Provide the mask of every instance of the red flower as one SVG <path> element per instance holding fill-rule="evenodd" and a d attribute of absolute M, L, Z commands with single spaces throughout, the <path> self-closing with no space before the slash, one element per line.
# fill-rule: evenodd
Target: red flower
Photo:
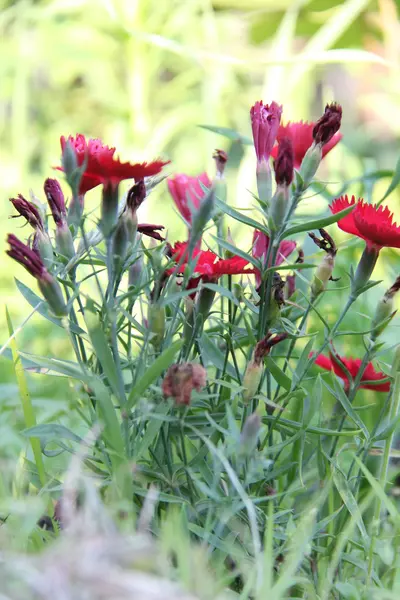
<path fill-rule="evenodd" d="M 274 102 L 269 105 L 264 105 L 262 101 L 257 101 L 250 111 L 254 145 L 259 164 L 263 160 L 268 161 L 274 145 L 278 131 L 283 107 Z"/>
<path fill-rule="evenodd" d="M 255 273 L 253 269 L 245 269 L 248 265 L 249 261 L 241 257 L 237 256 L 226 259 L 221 259 L 213 252 L 209 250 L 203 251 L 196 248 L 193 252 L 192 258 L 196 260 L 196 264 L 194 270 L 194 274 L 203 277 L 201 278 L 217 279 L 221 276 L 226 274 L 231 275 Z M 180 266 L 178 272 L 182 273 L 188 261 L 187 250 L 188 246 L 188 242 L 177 242 L 171 251 L 171 255 L 174 261 L 178 263 L 183 259 L 183 263 Z M 172 269 L 169 273 L 176 272 L 176 269 Z"/>
<path fill-rule="evenodd" d="M 270 239 L 266 234 L 258 230 L 254 230 L 252 252 L 253 257 L 261 259 L 266 256 L 268 250 Z M 280 244 L 275 263 L 276 266 L 281 265 L 288 256 L 293 252 L 296 247 L 296 242 L 289 240 L 283 240 Z M 261 276 L 259 271 L 255 271 L 257 288 L 261 285 Z"/>
<path fill-rule="evenodd" d="M 345 389 L 348 390 L 350 382 L 339 361 L 346 367 L 353 379 L 355 379 L 359 371 L 362 361 L 361 359 L 346 358 L 338 356 L 336 361 L 334 356 L 331 352 L 329 357 L 321 354 L 316 359 L 315 364 L 326 370 L 333 370 L 336 375 L 344 381 Z M 390 381 L 380 382 L 388 377 L 382 372 L 378 372 L 374 369 L 373 365 L 370 361 L 367 365 L 361 378 L 360 388 L 383 392 L 389 392 L 390 388 Z M 363 384 L 363 382 L 377 382 L 375 383 L 371 383 Z"/>
<path fill-rule="evenodd" d="M 389 211 L 388 207 L 378 206 L 366 203 L 362 199 L 358 199 L 357 204 L 354 195 L 349 202 L 348 195 L 335 199 L 329 208 L 331 212 L 335 214 L 356 203 L 356 208 L 343 218 L 338 221 L 339 228 L 346 232 L 359 237 L 365 241 L 368 248 L 374 247 L 378 251 L 383 247 L 389 247 L 400 248 L 400 228 L 393 221 L 393 214 Z"/>
<path fill-rule="evenodd" d="M 294 167 L 298 170 L 307 151 L 313 143 L 313 130 L 316 123 L 312 123 L 300 121 L 301 122 L 289 122 L 285 125 L 280 125 L 278 130 L 277 137 L 278 145 L 287 136 L 292 142 L 294 153 Z M 326 156 L 327 153 L 336 146 L 343 137 L 341 133 L 336 133 L 322 148 L 322 157 Z M 271 152 L 271 156 L 276 160 L 278 153 L 278 146 L 275 146 Z"/>
<path fill-rule="evenodd" d="M 131 179 L 139 180 L 145 177 L 158 174 L 165 165 L 169 162 L 157 161 L 149 163 L 138 163 L 132 164 L 128 162 L 124 163 L 114 157 L 116 148 L 111 148 L 105 145 L 98 139 L 92 139 L 86 140 L 85 136 L 81 134 L 77 134 L 75 138 L 70 135 L 67 140 L 63 135 L 60 139 L 61 146 L 63 153 L 65 148 L 67 141 L 71 144 L 75 152 L 78 164 L 80 167 L 86 159 L 86 167 L 80 183 L 79 193 L 83 195 L 88 191 L 101 184 L 110 184 L 116 187 L 122 180 Z M 58 170 L 63 170 L 60 166 Z"/>
<path fill-rule="evenodd" d="M 195 209 L 198 209 L 202 200 L 205 196 L 205 192 L 201 185 L 210 188 L 212 184 L 206 172 L 204 172 L 195 177 L 193 177 L 183 174 L 178 174 L 172 177 L 167 180 L 168 188 L 177 208 L 182 216 L 188 224 L 192 224 L 192 213 L 189 205 L 189 201 Z"/>

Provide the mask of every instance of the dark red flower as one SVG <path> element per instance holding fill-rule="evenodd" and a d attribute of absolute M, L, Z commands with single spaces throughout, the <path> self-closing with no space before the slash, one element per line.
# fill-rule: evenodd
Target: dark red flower
<path fill-rule="evenodd" d="M 63 135 L 60 139 L 61 147 L 63 152 L 68 141 L 74 149 L 79 167 L 86 161 L 86 167 L 80 183 L 79 193 L 83 195 L 88 191 L 101 184 L 116 186 L 123 180 L 130 179 L 140 180 L 145 177 L 157 175 L 169 161 L 165 162 L 160 160 L 149 163 L 144 162 L 132 164 L 128 162 L 123 163 L 118 159 L 114 157 L 116 149 L 106 146 L 98 139 L 92 139 L 86 140 L 85 136 L 77 133 L 76 137 L 70 136 L 66 139 Z M 60 166 L 58 170 L 63 170 Z"/>
<path fill-rule="evenodd" d="M 223 275 L 251 274 L 255 271 L 251 268 L 247 268 L 249 261 L 237 255 L 227 259 L 221 259 L 213 252 L 209 250 L 203 251 L 199 249 L 195 248 L 192 257 L 196 262 L 193 274 L 202 276 L 204 278 L 217 279 Z M 177 272 L 183 272 L 188 261 L 188 253 L 187 255 L 188 242 L 177 242 L 172 249 L 172 257 L 174 261 L 178 263 L 183 259 L 182 266 L 181 264 Z M 172 269 L 171 272 L 176 272 L 176 269 Z"/>
<path fill-rule="evenodd" d="M 262 101 L 257 101 L 250 111 L 253 136 L 255 150 L 258 162 L 269 159 L 276 139 L 280 122 L 283 107 L 274 102 L 269 105 L 264 105 Z"/>
<path fill-rule="evenodd" d="M 18 198 L 10 198 L 10 201 L 18 212 L 20 216 L 24 217 L 31 226 L 35 229 L 39 229 L 44 230 L 44 226 L 43 224 L 42 217 L 38 209 L 35 205 L 24 198 L 22 194 L 18 194 Z"/>
<path fill-rule="evenodd" d="M 346 373 L 341 366 L 340 361 L 344 365 L 349 372 L 352 378 L 355 379 L 359 371 L 362 361 L 361 359 L 347 358 L 338 356 L 336 360 L 334 355 L 331 352 L 329 357 L 321 354 L 320 353 L 314 363 L 326 370 L 332 371 L 333 370 L 336 375 L 344 381 L 345 389 L 348 390 L 350 383 Z M 383 392 L 389 392 L 390 388 L 390 382 L 386 381 L 380 382 L 388 377 L 382 372 L 377 372 L 374 368 L 372 362 L 369 361 L 361 378 L 360 388 Z M 375 383 L 363 383 L 364 382 L 377 382 Z"/>
<path fill-rule="evenodd" d="M 368 248 L 373 247 L 379 251 L 383 247 L 387 247 L 400 248 L 400 228 L 393 221 L 393 214 L 389 211 L 388 207 L 374 205 L 364 202 L 362 198 L 358 199 L 357 204 L 354 196 L 349 200 L 347 195 L 338 198 L 329 206 L 331 213 L 336 214 L 350 206 L 356 205 L 355 209 L 343 218 L 338 221 L 339 228 L 346 232 L 359 237 L 365 241 Z"/>
<path fill-rule="evenodd" d="M 252 253 L 253 257 L 262 260 L 266 255 L 268 250 L 270 239 L 266 234 L 258 230 L 254 230 L 253 238 Z M 288 256 L 293 252 L 296 247 L 296 242 L 289 240 L 285 240 L 280 243 L 278 252 L 275 263 L 275 267 L 281 265 Z M 256 270 L 256 283 L 258 288 L 261 284 L 261 277 L 260 272 Z"/>
<path fill-rule="evenodd" d="M 192 213 L 189 205 L 189 201 L 195 209 L 198 209 L 202 200 L 206 194 L 202 186 L 209 188 L 211 187 L 212 183 L 207 174 L 204 172 L 195 177 L 193 177 L 183 174 L 178 174 L 168 179 L 167 183 L 169 191 L 174 201 L 177 208 L 182 216 L 189 225 L 192 223 Z"/>
<path fill-rule="evenodd" d="M 285 138 L 291 139 L 294 152 L 294 168 L 299 169 L 305 155 L 307 151 L 313 143 L 313 130 L 316 123 L 312 123 L 300 121 L 301 122 L 289 122 L 285 125 L 280 125 L 278 131 L 277 138 L 278 144 Z M 322 157 L 326 156 L 339 142 L 343 137 L 341 133 L 336 133 L 330 140 L 330 141 L 322 146 Z M 271 156 L 276 159 L 278 154 L 278 145 L 276 145 L 271 152 Z"/>

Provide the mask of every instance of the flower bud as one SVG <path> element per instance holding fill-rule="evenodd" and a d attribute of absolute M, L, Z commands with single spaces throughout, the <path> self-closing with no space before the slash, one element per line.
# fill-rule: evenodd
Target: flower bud
<path fill-rule="evenodd" d="M 257 344 L 254 350 L 252 359 L 248 364 L 242 381 L 243 391 L 243 399 L 246 404 L 256 395 L 261 380 L 263 368 L 262 364 L 264 359 L 270 352 L 272 347 L 287 338 L 287 333 L 278 334 L 273 337 L 271 333 L 268 333 L 266 337 L 259 342 Z"/>
<path fill-rule="evenodd" d="M 62 317 L 67 315 L 67 310 L 61 288 L 57 281 L 51 275 L 47 273 L 47 276 L 44 276 L 38 279 L 38 286 L 48 303 L 50 308 L 54 315 L 58 317 Z"/>
<path fill-rule="evenodd" d="M 162 385 L 163 393 L 165 397 L 172 397 L 177 405 L 189 405 L 193 389 L 199 391 L 205 387 L 207 374 L 205 369 L 200 364 L 194 363 L 184 363 L 182 364 L 173 364 L 168 370 L 164 378 Z"/>
<path fill-rule="evenodd" d="M 56 244 L 59 254 L 63 256 L 69 260 L 75 256 L 75 250 L 72 235 L 70 230 L 66 222 L 56 227 L 55 236 Z"/>
<path fill-rule="evenodd" d="M 356 298 L 362 293 L 364 286 L 369 282 L 379 255 L 379 250 L 374 246 L 369 246 L 367 245 L 364 250 L 351 283 L 351 293 Z"/>
<path fill-rule="evenodd" d="M 371 338 L 374 342 L 384 330 L 395 315 L 397 311 L 393 311 L 394 305 L 394 297 L 400 288 L 400 277 L 398 277 L 393 285 L 388 289 L 383 297 L 378 304 L 376 310 L 371 327 L 372 331 Z"/>
<path fill-rule="evenodd" d="M 313 300 L 326 289 L 327 284 L 330 279 L 331 278 L 335 262 L 335 257 L 329 254 L 326 254 L 316 270 L 311 287 L 311 295 Z"/>
<path fill-rule="evenodd" d="M 257 394 L 263 371 L 263 366 L 260 362 L 259 364 L 252 359 L 248 364 L 244 375 L 242 385 L 244 389 L 243 392 L 243 401 L 247 403 Z"/>
<path fill-rule="evenodd" d="M 314 142 L 322 147 L 330 141 L 340 128 L 342 115 L 342 109 L 340 105 L 335 103 L 331 103 L 326 105 L 324 114 L 316 123 L 313 129 L 313 134 Z"/>
<path fill-rule="evenodd" d="M 64 196 L 61 187 L 59 183 L 56 179 L 47 178 L 44 184 L 44 190 L 55 224 L 59 227 L 66 223 L 66 210 Z"/>
<path fill-rule="evenodd" d="M 42 259 L 46 268 L 50 269 L 53 264 L 54 258 L 53 248 L 51 242 L 50 238 L 46 232 L 39 228 L 35 232 L 32 245 L 33 249 L 37 251 Z"/>
<path fill-rule="evenodd" d="M 253 454 L 256 448 L 261 427 L 261 418 L 255 411 L 245 420 L 242 431 L 240 437 L 240 448 L 239 453 L 249 456 Z"/>
<path fill-rule="evenodd" d="M 135 286 L 140 286 L 142 279 L 144 267 L 144 263 L 143 256 L 142 252 L 139 252 L 138 256 L 135 261 L 130 267 L 128 277 L 128 287 Z"/>
<path fill-rule="evenodd" d="M 165 331 L 165 307 L 157 303 L 153 304 L 149 304 L 148 313 L 148 325 L 150 330 L 152 334 L 151 342 L 153 343 L 154 347 L 158 349 L 161 345 L 164 337 Z"/>
<path fill-rule="evenodd" d="M 201 315 L 203 318 L 203 322 L 206 320 L 211 309 L 214 299 L 215 295 L 215 291 L 205 287 L 201 287 L 199 291 L 197 296 L 196 307 L 196 313 Z M 217 283 L 213 278 L 209 278 L 203 277 L 203 282 L 207 283 Z"/>
<path fill-rule="evenodd" d="M 319 166 L 322 159 L 322 149 L 320 145 L 314 142 L 307 151 L 304 157 L 300 167 L 300 175 L 304 183 L 304 189 L 308 185 L 313 178 L 318 169 Z"/>
<path fill-rule="evenodd" d="M 291 138 L 285 137 L 280 140 L 278 148 L 278 154 L 274 164 L 276 185 L 280 186 L 284 186 L 288 187 L 292 183 L 294 170 L 294 153 Z"/>
<path fill-rule="evenodd" d="M 309 236 L 319 248 L 323 249 L 327 253 L 318 267 L 313 279 L 311 287 L 311 298 L 313 300 L 324 291 L 325 291 L 328 281 L 332 279 L 332 274 L 335 262 L 335 258 L 337 253 L 337 247 L 332 237 L 322 228 L 319 231 L 322 237 L 318 238 L 314 233 L 309 233 Z"/>

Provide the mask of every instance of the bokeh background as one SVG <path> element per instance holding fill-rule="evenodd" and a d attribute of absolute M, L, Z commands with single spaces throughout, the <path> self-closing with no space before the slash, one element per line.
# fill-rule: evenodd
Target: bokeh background
<path fill-rule="evenodd" d="M 250 132 L 249 108 L 257 99 L 276 100 L 284 105 L 284 121 L 319 118 L 327 101 L 337 100 L 343 107 L 343 141 L 327 158 L 319 173 L 325 195 L 318 198 L 310 192 L 301 209 L 311 215 L 326 213 L 328 199 L 345 187 L 349 193 L 379 201 L 390 182 L 399 154 L 400 120 L 400 7 L 396 0 L 299 0 L 21 0 L 17 1 L 1 0 L 0 27 L 0 268 L 1 299 L 0 343 L 6 342 L 8 335 L 3 311 L 7 304 L 15 327 L 21 326 L 17 345 L 28 352 L 67 356 L 68 343 L 63 332 L 37 316 L 23 324 L 31 309 L 17 291 L 13 276 L 27 282 L 30 278 L 3 253 L 8 230 L 27 237 L 18 220 L 9 220 L 11 209 L 8 198 L 19 193 L 41 195 L 44 178 L 55 172 L 51 168 L 59 163 L 59 136 L 80 132 L 114 146 L 125 160 L 142 160 L 162 156 L 172 160 L 169 171 L 195 174 L 205 169 L 213 173 L 212 151 L 218 147 L 229 151 L 229 202 L 240 207 L 252 207 L 250 191 L 255 189 L 253 149 L 199 127 L 203 124 L 230 127 L 247 136 Z M 30 385 L 36 405 L 41 407 L 43 419 L 51 419 L 68 409 L 68 382 L 32 375 Z M 176 216 L 164 182 L 141 209 L 141 221 L 165 223 L 173 240 L 184 236 L 184 227 Z M 12 421 L 17 399 L 11 363 L 1 356 L 0 400 L 3 420 Z M 348 237 L 335 230 L 338 241 L 343 240 L 337 266 L 342 277 L 360 254 L 362 243 L 348 243 Z M 382 290 L 381 286 L 366 294 L 351 317 L 351 326 L 362 331 L 364 315 L 371 315 Z M 389 285 L 399 270 L 397 251 L 383 251 L 377 273 Z M 338 293 L 326 299 L 323 310 L 332 315 L 341 308 L 342 298 Z M 9 427 L 0 444 L 7 454 L 19 443 Z M 232 227 L 236 243 L 250 245 L 249 233 Z M 345 338 L 355 356 L 362 352 L 362 340 Z M 398 339 L 399 328 L 396 320 L 385 339 L 394 344 Z M 399 197 L 396 190 L 387 201 L 398 216 Z M 94 208 L 99 200 L 97 189 L 87 195 L 87 202 Z M 306 241 L 306 254 L 315 251 Z"/>

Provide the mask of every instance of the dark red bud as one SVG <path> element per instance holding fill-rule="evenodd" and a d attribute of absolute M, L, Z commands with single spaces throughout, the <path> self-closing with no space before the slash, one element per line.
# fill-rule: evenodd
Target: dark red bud
<path fill-rule="evenodd" d="M 128 192 L 126 203 L 128 208 L 133 211 L 136 211 L 138 207 L 142 204 L 146 196 L 146 189 L 145 184 L 143 179 L 138 181 L 132 186 Z"/>
<path fill-rule="evenodd" d="M 289 186 L 293 179 L 294 157 L 294 153 L 291 138 L 285 137 L 280 140 L 278 148 L 278 154 L 274 164 L 275 174 L 275 178 L 277 185 Z"/>
<path fill-rule="evenodd" d="M 30 274 L 37 279 L 46 279 L 48 274 L 43 262 L 38 253 L 22 242 L 13 234 L 9 234 L 7 238 L 10 248 L 7 253 L 10 257 L 14 259 L 27 269 Z"/>
<path fill-rule="evenodd" d="M 18 198 L 10 198 L 10 201 L 18 212 L 20 216 L 24 217 L 30 225 L 34 228 L 39 228 L 43 229 L 43 224 L 41 216 L 38 209 L 35 205 L 24 198 L 22 194 L 18 194 Z"/>
<path fill-rule="evenodd" d="M 339 104 L 334 103 L 326 105 L 324 114 L 316 123 L 313 129 L 313 138 L 316 144 L 320 144 L 322 146 L 328 143 L 341 127 L 342 108 Z"/>
<path fill-rule="evenodd" d="M 53 218 L 57 226 L 63 225 L 66 221 L 66 210 L 64 196 L 61 187 L 59 183 L 56 179 L 47 178 L 44 184 L 44 190 Z"/>
<path fill-rule="evenodd" d="M 164 241 L 164 238 L 158 232 L 158 230 L 163 230 L 164 226 L 160 225 L 144 224 L 139 224 L 137 230 L 138 232 L 153 238 L 159 241 Z"/>

